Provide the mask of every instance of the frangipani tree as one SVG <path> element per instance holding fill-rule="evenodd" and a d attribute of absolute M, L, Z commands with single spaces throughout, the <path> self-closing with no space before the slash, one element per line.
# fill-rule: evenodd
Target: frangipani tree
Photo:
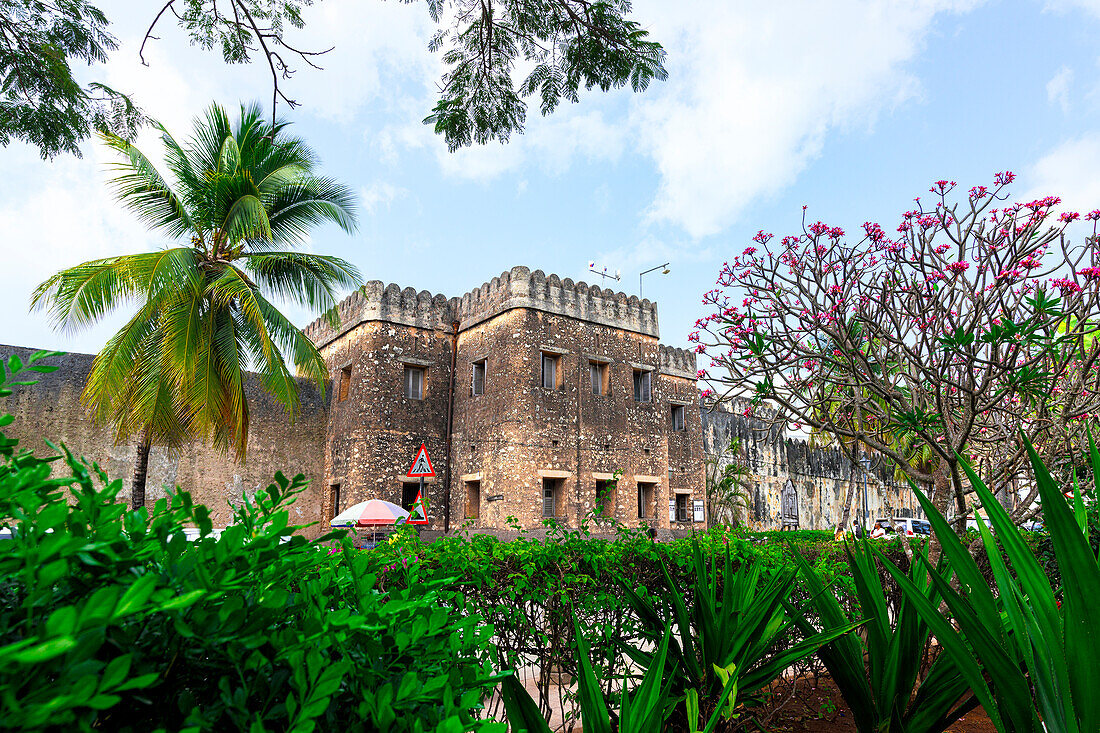
<path fill-rule="evenodd" d="M 879 224 L 866 222 L 858 239 L 849 238 L 842 229 L 803 219 L 802 231 L 778 240 L 761 230 L 742 253 L 723 266 L 717 285 L 703 300 L 716 311 L 697 322 L 697 352 L 712 356 L 706 375 L 723 397 L 748 397 L 790 427 L 807 429 L 891 459 L 914 481 L 930 484 L 938 508 L 953 501 L 958 514 L 965 514 L 968 484 L 959 467 L 960 454 L 993 470 L 998 489 L 1012 486 L 1025 464 L 1024 434 L 1048 456 L 1072 456 L 1084 424 L 1100 415 L 1100 377 L 1095 333 L 1100 324 L 1096 230 L 1100 210 L 1086 215 L 1093 232 L 1075 244 L 1065 230 L 1081 216 L 1071 211 L 1055 215 L 1058 197 L 1008 204 L 1011 173 L 998 174 L 992 187 L 974 186 L 965 198 L 956 196 L 956 183 L 940 180 L 931 188 L 932 199 L 905 213 L 893 238 Z M 1018 506 L 1021 514 L 1032 504 L 1029 496 Z"/>
<path fill-rule="evenodd" d="M 61 271 L 37 287 L 31 307 L 47 309 L 55 328 L 68 331 L 87 327 L 122 306 L 135 305 L 137 311 L 96 357 L 81 399 L 97 421 L 113 424 L 119 443 L 140 437 L 132 487 L 132 505 L 143 506 L 150 445 L 178 448 L 187 439 L 205 439 L 245 460 L 250 412 L 245 396 L 246 369 L 254 367 L 265 390 L 295 416 L 299 402 L 295 371 L 324 389 L 327 367 L 313 343 L 272 303 L 275 298 L 334 315 L 338 289 L 357 287 L 362 277 L 354 266 L 339 258 L 296 251 L 313 228 L 330 221 L 350 233 L 356 226 L 354 195 L 345 185 L 313 173 L 318 158 L 302 140 L 288 135 L 285 122 L 265 123 L 260 106 L 243 106 L 234 124 L 221 106 L 213 105 L 196 121 L 191 141 L 182 146 L 161 126 L 169 182 L 142 151 L 120 137 L 106 136 L 104 141 L 121 155 L 112 184 L 118 199 L 152 230 L 184 244 L 155 251 L 96 260 Z"/>

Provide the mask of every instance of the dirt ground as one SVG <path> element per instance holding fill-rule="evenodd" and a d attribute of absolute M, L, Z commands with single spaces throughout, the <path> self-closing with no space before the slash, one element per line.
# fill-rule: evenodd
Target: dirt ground
<path fill-rule="evenodd" d="M 801 684 L 793 698 L 780 708 L 778 712 L 766 722 L 765 729 L 770 733 L 854 733 L 856 729 L 844 700 L 828 678 L 819 678 L 816 687 L 808 680 Z M 986 714 L 979 708 L 967 714 L 948 730 L 952 733 L 996 733 L 996 729 Z M 559 731 L 563 730 L 560 710 L 555 710 L 550 722 L 552 730 Z M 578 721 L 573 727 L 573 733 L 584 733 Z M 535 693 L 533 687 L 528 691 Z"/>
<path fill-rule="evenodd" d="M 798 691 L 795 697 L 776 714 L 765 727 L 768 731 L 778 733 L 844 733 L 857 731 L 842 697 L 828 678 L 820 678 L 816 690 L 808 681 Z M 995 733 L 996 729 L 986 714 L 979 708 L 967 714 L 948 730 L 954 733 Z"/>

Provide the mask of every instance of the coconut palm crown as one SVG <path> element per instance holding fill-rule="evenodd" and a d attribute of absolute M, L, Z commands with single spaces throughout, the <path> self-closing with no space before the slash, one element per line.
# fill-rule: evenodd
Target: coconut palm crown
<path fill-rule="evenodd" d="M 250 415 L 245 395 L 246 368 L 254 368 L 264 389 L 294 417 L 300 403 L 294 371 L 324 388 L 327 368 L 315 345 L 273 305 L 273 298 L 323 312 L 334 320 L 338 288 L 357 288 L 362 278 L 355 267 L 342 259 L 298 251 L 313 228 L 331 221 L 350 234 L 356 227 L 356 200 L 348 186 L 315 174 L 316 154 L 300 139 L 287 135 L 285 121 L 265 122 L 259 105 L 243 106 L 234 125 L 223 108 L 213 104 L 195 123 L 191 139 L 183 146 L 159 124 L 170 182 L 141 150 L 117 136 L 102 136 L 107 145 L 120 153 L 111 185 L 118 200 L 152 230 L 183 244 L 140 254 L 123 255 L 87 262 L 59 272 L 36 288 L 31 308 L 46 309 L 54 327 L 67 332 L 87 327 L 122 305 L 136 305 L 137 311 L 96 357 L 81 399 L 97 421 L 113 424 L 119 443 L 141 435 L 132 503 L 144 504 L 144 476 L 150 444 L 177 448 L 187 439 L 204 439 L 244 460 Z"/>

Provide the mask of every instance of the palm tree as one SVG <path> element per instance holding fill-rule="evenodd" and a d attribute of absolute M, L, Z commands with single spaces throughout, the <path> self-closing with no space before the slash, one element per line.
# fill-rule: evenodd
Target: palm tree
<path fill-rule="evenodd" d="M 92 261 L 61 271 L 39 285 L 32 297 L 32 309 L 46 308 L 56 329 L 71 331 L 93 324 L 123 304 L 135 304 L 138 312 L 110 339 L 95 360 L 81 399 L 97 422 L 113 424 L 118 442 L 140 438 L 132 484 L 132 506 L 143 507 L 150 445 L 157 444 L 176 450 L 187 440 L 202 439 L 245 460 L 250 413 L 244 391 L 247 368 L 255 369 L 262 385 L 294 419 L 299 403 L 294 370 L 324 389 L 327 367 L 313 343 L 271 303 L 276 298 L 325 312 L 334 320 L 337 287 L 358 287 L 361 277 L 355 266 L 339 258 L 295 251 L 315 226 L 332 221 L 350 234 L 356 228 L 355 199 L 349 187 L 313 173 L 318 158 L 302 140 L 286 134 L 287 122 L 265 122 L 259 105 L 242 106 L 235 126 L 223 108 L 214 104 L 195 123 L 191 139 L 183 147 L 160 125 L 170 183 L 139 148 L 116 136 L 104 135 L 104 141 L 121 155 L 111 184 L 119 201 L 151 229 L 185 245 Z"/>

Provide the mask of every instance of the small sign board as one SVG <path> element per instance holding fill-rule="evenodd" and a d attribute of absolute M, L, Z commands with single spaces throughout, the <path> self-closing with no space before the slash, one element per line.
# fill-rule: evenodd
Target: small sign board
<path fill-rule="evenodd" d="M 425 525 L 429 523 L 427 514 L 426 503 L 420 490 L 418 493 L 410 512 L 409 516 L 405 523 L 416 525 Z"/>
<path fill-rule="evenodd" d="M 407 477 L 416 478 L 427 478 L 436 476 L 426 449 L 426 445 L 423 442 L 414 461 L 407 473 Z"/>
<path fill-rule="evenodd" d="M 496 495 L 491 495 L 486 498 L 488 502 L 500 501 L 504 498 L 502 494 Z"/>
<path fill-rule="evenodd" d="M 704 522 L 705 520 L 704 504 L 703 500 L 697 499 L 693 501 L 693 521 L 697 523 Z"/>
<path fill-rule="evenodd" d="M 673 498 L 669 500 L 669 521 L 673 523 L 676 519 L 676 514 L 675 499 Z"/>

